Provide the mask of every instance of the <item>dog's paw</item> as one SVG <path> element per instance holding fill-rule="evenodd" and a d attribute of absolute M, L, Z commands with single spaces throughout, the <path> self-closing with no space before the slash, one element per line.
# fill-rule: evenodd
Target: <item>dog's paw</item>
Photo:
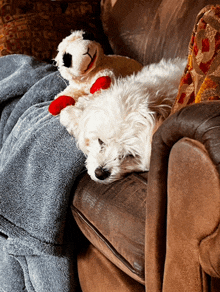
<path fill-rule="evenodd" d="M 79 114 L 80 116 L 81 111 L 73 106 L 71 105 L 61 110 L 60 117 L 60 123 L 66 128 L 70 135 L 71 135 L 75 136 L 78 126 Z"/>

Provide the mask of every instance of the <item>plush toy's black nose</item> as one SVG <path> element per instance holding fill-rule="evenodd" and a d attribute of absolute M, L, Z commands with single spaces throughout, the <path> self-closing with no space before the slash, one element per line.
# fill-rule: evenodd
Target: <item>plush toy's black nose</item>
<path fill-rule="evenodd" d="M 72 61 L 72 55 L 68 53 L 64 53 L 63 58 L 63 60 L 64 66 L 68 68 L 71 67 Z"/>
<path fill-rule="evenodd" d="M 98 167 L 97 169 L 96 167 L 95 174 L 96 178 L 98 178 L 100 180 L 104 180 L 110 176 L 111 174 L 111 172 L 110 171 L 105 169 L 102 167 Z"/>
<path fill-rule="evenodd" d="M 84 40 L 88 40 L 93 41 L 95 40 L 95 38 L 93 34 L 93 33 L 85 31 L 82 36 Z"/>

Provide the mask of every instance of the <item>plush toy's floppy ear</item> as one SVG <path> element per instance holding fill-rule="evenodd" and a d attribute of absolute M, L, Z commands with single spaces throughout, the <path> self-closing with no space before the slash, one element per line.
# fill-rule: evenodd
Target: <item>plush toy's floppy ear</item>
<path fill-rule="evenodd" d="M 64 96 L 59 96 L 58 98 L 51 102 L 51 103 L 48 109 L 49 111 L 52 115 L 56 115 L 60 114 L 61 110 L 66 107 L 70 105 L 74 105 L 75 104 L 75 100 L 72 97 L 63 95 Z"/>
<path fill-rule="evenodd" d="M 111 83 L 111 78 L 108 76 L 103 76 L 99 78 L 96 81 L 92 86 L 90 90 L 90 94 L 91 92 L 92 94 L 102 89 L 106 89 L 110 87 Z"/>

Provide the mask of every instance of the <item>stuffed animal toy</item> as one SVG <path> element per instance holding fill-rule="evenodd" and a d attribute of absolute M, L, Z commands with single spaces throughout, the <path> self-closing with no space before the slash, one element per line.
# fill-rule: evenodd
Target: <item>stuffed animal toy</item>
<path fill-rule="evenodd" d="M 57 95 L 49 107 L 49 111 L 52 115 L 56 115 L 60 114 L 61 110 L 67 106 L 74 105 L 81 96 L 97 94 L 102 90 L 109 88 L 116 78 L 128 76 L 141 70 L 143 66 L 136 61 L 127 57 L 115 55 L 105 55 L 101 45 L 95 41 L 94 36 L 90 33 L 81 30 L 79 31 L 74 31 L 61 42 L 58 47 L 58 53 L 55 59 L 59 71 L 62 77 L 68 81 L 69 85 L 62 92 Z"/>

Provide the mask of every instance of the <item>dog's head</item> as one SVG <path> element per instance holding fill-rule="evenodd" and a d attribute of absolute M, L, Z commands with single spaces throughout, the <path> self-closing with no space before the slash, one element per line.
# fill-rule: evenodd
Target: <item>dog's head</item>
<path fill-rule="evenodd" d="M 101 57 L 104 54 L 100 44 L 95 41 L 94 37 L 91 33 L 80 30 L 81 31 L 76 31 L 72 32 L 70 36 L 68 36 L 59 44 L 58 49 L 58 53 L 55 59 L 55 61 L 63 78 L 64 78 L 70 81 L 74 78 L 78 78 L 86 76 L 96 67 L 97 62 Z"/>

